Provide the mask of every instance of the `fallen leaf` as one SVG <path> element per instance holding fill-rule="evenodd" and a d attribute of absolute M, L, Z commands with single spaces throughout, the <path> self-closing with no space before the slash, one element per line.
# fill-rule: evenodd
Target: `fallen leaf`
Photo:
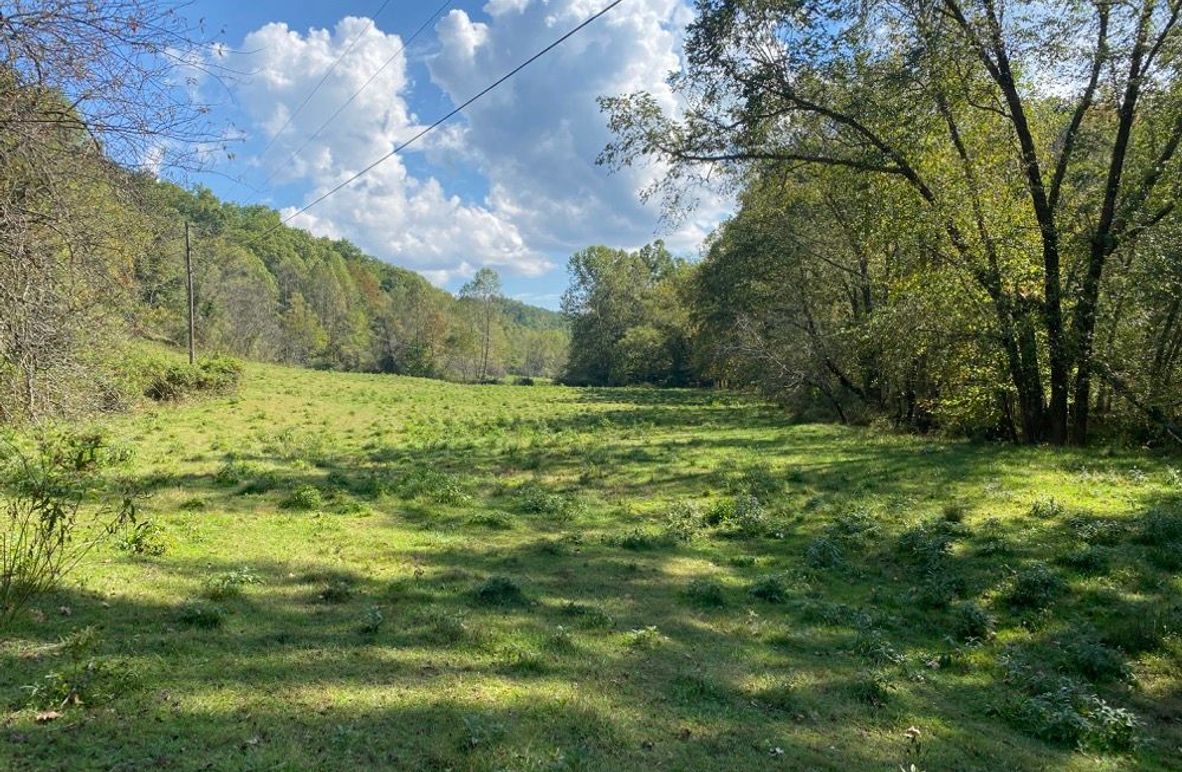
<path fill-rule="evenodd" d="M 35 722 L 40 723 L 48 723 L 62 717 L 63 713 L 53 710 L 37 712 L 34 717 Z"/>

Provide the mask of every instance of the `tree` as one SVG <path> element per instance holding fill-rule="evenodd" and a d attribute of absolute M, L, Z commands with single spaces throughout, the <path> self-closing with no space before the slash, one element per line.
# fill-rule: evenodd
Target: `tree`
<path fill-rule="evenodd" d="M 922 217 L 939 237 L 937 261 L 953 264 L 988 296 L 996 339 L 1019 407 L 1021 432 L 1027 441 L 1083 442 L 1087 439 L 1098 310 L 1103 306 L 1105 270 L 1117 249 L 1125 250 L 1174 212 L 1178 190 L 1164 181 L 1176 175 L 1176 149 L 1182 137 L 1182 111 L 1176 67 L 1180 4 L 1175 0 L 1146 0 L 1125 4 L 1070 2 L 1051 5 L 1029 1 L 1000 6 L 993 0 L 885 3 L 699 0 L 698 17 L 687 32 L 685 68 L 673 81 L 689 106 L 681 117 L 666 116 L 652 95 L 632 94 L 603 100 L 617 138 L 601 159 L 617 167 L 645 156 L 666 162 L 670 171 L 662 183 L 672 207 L 684 206 L 687 184 L 720 169 L 739 181 L 755 164 L 763 168 L 832 167 L 897 179 L 923 207 Z"/>
<path fill-rule="evenodd" d="M 489 376 L 489 366 L 494 330 L 494 325 L 499 309 L 498 301 L 502 299 L 500 278 L 493 269 L 485 267 L 478 270 L 472 279 L 461 288 L 460 297 L 469 300 L 478 306 L 478 322 L 481 342 L 480 357 L 477 379 L 484 382 Z"/>

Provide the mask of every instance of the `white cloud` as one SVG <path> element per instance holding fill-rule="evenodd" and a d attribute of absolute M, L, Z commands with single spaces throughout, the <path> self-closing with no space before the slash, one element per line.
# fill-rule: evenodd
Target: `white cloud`
<path fill-rule="evenodd" d="M 373 162 L 420 129 L 409 107 L 406 62 L 399 36 L 382 32 L 366 19 L 346 17 L 332 31 L 314 29 L 303 35 L 281 23 L 268 24 L 247 35 L 237 52 L 224 55 L 230 67 L 250 73 L 235 85 L 237 99 L 262 134 L 259 147 L 270 141 L 271 147 L 254 162 L 273 186 L 289 183 L 306 187 L 302 202 L 310 202 Z M 525 276 L 538 275 L 552 266 L 545 256 L 528 246 L 512 221 L 445 192 L 434 178 L 409 175 L 402 157 L 396 155 L 308 211 L 294 218 L 291 223 L 323 236 L 348 238 L 378 257 L 416 269 L 439 284 L 485 264 Z M 378 70 L 380 74 L 320 134 L 309 141 L 327 119 Z M 356 38 L 356 43 L 301 110 L 302 102 Z M 294 206 L 283 211 L 286 216 L 298 210 Z"/>
<path fill-rule="evenodd" d="M 676 109 L 677 99 L 664 80 L 679 65 L 680 37 L 692 14 L 683 0 L 630 0 L 589 26 L 407 151 L 391 158 L 291 222 L 320 235 L 348 238 L 377 257 L 418 270 L 439 285 L 488 265 L 524 277 L 544 275 L 571 252 L 594 242 L 633 248 L 660 234 L 676 250 L 693 251 L 727 209 L 727 201 L 710 196 L 690 221 L 668 234 L 658 229 L 659 203 L 643 203 L 637 194 L 662 171 L 642 164 L 614 175 L 594 161 L 610 137 L 595 98 L 642 89 L 654 93 L 667 109 Z M 332 29 L 293 30 L 281 23 L 268 24 L 248 34 L 239 47 L 217 52 L 220 65 L 247 74 L 232 86 L 257 135 L 253 147 L 272 146 L 255 162 L 257 178 L 301 192 L 300 204 L 309 203 L 387 153 L 437 115 L 416 116 L 413 105 L 434 103 L 435 87 L 457 105 L 601 8 L 604 0 L 488 0 L 482 21 L 454 9 L 436 24 L 437 48 L 426 60 L 430 82 L 411 83 L 401 39 L 362 18 L 345 17 Z M 308 138 L 392 56 L 392 61 L 316 138 Z M 301 110 L 301 103 L 356 38 L 356 43 Z M 431 171 L 446 179 L 464 179 L 446 191 Z"/>
<path fill-rule="evenodd" d="M 663 171 L 643 164 L 614 174 L 594 163 L 610 136 L 595 98 L 645 89 L 654 94 L 667 110 L 676 110 L 678 101 L 666 82 L 667 74 L 679 67 L 680 37 L 693 12 L 680 0 L 636 0 L 620 5 L 467 110 L 462 143 L 451 143 L 489 179 L 488 205 L 494 213 L 514 223 L 531 246 L 551 253 L 566 253 L 598 241 L 617 246 L 635 246 L 662 234 L 674 249 L 691 251 L 727 210 L 729 201 L 706 193 L 695 216 L 671 233 L 658 232 L 659 203 L 642 203 L 637 194 Z M 473 21 L 464 10 L 453 10 L 436 25 L 442 51 L 428 62 L 432 79 L 458 104 L 604 6 L 600 0 L 492 0 L 483 7 L 489 21 Z"/>

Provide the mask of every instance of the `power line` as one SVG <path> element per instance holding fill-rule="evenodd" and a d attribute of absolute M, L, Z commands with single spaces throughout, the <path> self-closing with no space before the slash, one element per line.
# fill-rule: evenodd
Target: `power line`
<path fill-rule="evenodd" d="M 381 66 L 331 115 L 297 148 L 293 151 L 283 163 L 275 168 L 263 183 L 265 186 L 319 135 L 330 124 L 416 39 L 444 10 L 452 4 L 453 0 L 445 0 L 427 20 L 423 22 Z"/>
<path fill-rule="evenodd" d="M 258 239 L 276 230 L 347 186 L 421 138 L 511 78 L 519 72 L 619 5 L 624 0 L 614 0 L 605 7 L 545 47 L 445 115 L 364 168 L 317 198 L 281 220 L 277 225 L 259 234 Z"/>
<path fill-rule="evenodd" d="M 295 118 L 332 74 L 344 57 L 348 55 L 360 40 L 374 24 L 374 20 L 384 11 L 391 0 L 385 0 L 369 20 L 366 26 L 352 40 L 346 50 L 339 55 L 317 83 L 308 93 L 294 111 L 289 115 L 284 123 L 277 132 L 273 135 L 259 154 L 260 158 L 264 156 L 273 145 L 278 138 L 288 127 Z"/>

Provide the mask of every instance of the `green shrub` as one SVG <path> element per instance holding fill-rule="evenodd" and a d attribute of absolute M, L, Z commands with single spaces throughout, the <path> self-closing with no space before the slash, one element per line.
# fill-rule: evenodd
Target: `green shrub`
<path fill-rule="evenodd" d="M 1141 723 L 1137 716 L 1129 710 L 1112 706 L 1080 682 L 1063 677 L 1049 689 L 1013 699 L 1008 709 L 1008 716 L 1015 726 L 1026 733 L 1049 742 L 1078 747 L 1093 751 L 1126 751 L 1132 749 L 1138 740 Z"/>
<path fill-rule="evenodd" d="M 518 508 L 522 513 L 543 515 L 560 518 L 567 518 L 576 515 L 580 508 L 578 502 L 574 498 L 556 493 L 551 493 L 536 484 L 529 484 L 521 486 L 516 496 Z"/>
<path fill-rule="evenodd" d="M 404 499 L 421 499 L 441 504 L 459 505 L 470 501 L 471 497 L 466 491 L 460 478 L 455 475 L 430 469 L 416 468 L 397 483 L 397 494 Z"/>
<path fill-rule="evenodd" d="M 97 654 L 100 641 L 96 627 L 88 627 L 72 632 L 60 640 L 59 650 L 66 660 L 64 665 L 49 672 L 40 682 L 26 687 L 29 707 L 41 710 L 62 710 L 71 706 L 95 706 L 105 704 L 138 687 L 140 683 L 139 673 L 129 667 L 115 663 Z"/>
<path fill-rule="evenodd" d="M 784 577 L 780 574 L 769 574 L 760 578 L 753 583 L 749 590 L 749 594 L 753 597 L 766 602 L 779 604 L 787 601 L 789 597 L 789 590 Z"/>
<path fill-rule="evenodd" d="M 202 595 L 210 600 L 224 600 L 241 596 L 244 586 L 262 583 L 256 573 L 248 567 L 243 568 L 221 573 L 206 578 L 202 587 Z"/>
<path fill-rule="evenodd" d="M 840 544 L 836 540 L 823 536 L 813 540 L 808 544 L 805 555 L 806 563 L 811 567 L 819 569 L 840 567 L 845 563 L 844 553 Z"/>
<path fill-rule="evenodd" d="M 183 604 L 178 612 L 177 619 L 182 624 L 194 627 L 209 629 L 220 627 L 223 623 L 226 615 L 224 609 L 216 605 L 199 600 L 190 600 Z"/>
<path fill-rule="evenodd" d="M 692 580 L 686 588 L 685 595 L 688 600 L 695 605 L 703 607 L 723 607 L 727 603 L 725 587 L 716 579 L 708 577 L 700 577 Z"/>
<path fill-rule="evenodd" d="M 979 605 L 970 601 L 959 605 L 955 608 L 953 614 L 952 629 L 956 638 L 961 641 L 978 640 L 987 640 L 993 637 L 996 625 L 996 619 Z"/>
<path fill-rule="evenodd" d="M 498 511 L 479 512 L 468 519 L 469 524 L 495 530 L 508 530 L 513 528 L 514 524 L 513 519 L 507 513 Z"/>
<path fill-rule="evenodd" d="M 1005 596 L 1006 601 L 1011 607 L 1021 609 L 1042 609 L 1048 607 L 1065 589 L 1064 581 L 1043 564 L 1037 563 L 1015 575 Z"/>
<path fill-rule="evenodd" d="M 165 554 L 168 548 L 168 542 L 162 529 L 150 520 L 145 520 L 126 530 L 116 539 L 116 547 L 122 551 L 138 556 L 160 556 Z"/>
<path fill-rule="evenodd" d="M 848 697 L 866 705 L 874 707 L 880 707 L 886 704 L 890 697 L 891 687 L 890 683 L 883 674 L 873 671 L 863 671 L 850 681 L 844 685 L 844 691 Z"/>
<path fill-rule="evenodd" d="M 358 628 L 358 632 L 363 635 L 376 635 L 380 630 L 385 620 L 384 615 L 379 607 L 375 606 L 370 606 L 363 613 L 359 621 Z"/>
<path fill-rule="evenodd" d="M 676 542 L 688 543 L 696 537 L 704 523 L 702 513 L 699 506 L 692 502 L 681 501 L 674 504 L 663 514 L 663 531 L 669 539 Z"/>
<path fill-rule="evenodd" d="M 198 393 L 225 394 L 234 392 L 239 384 L 242 372 L 242 364 L 233 358 L 222 356 L 200 358 L 194 365 L 178 360 L 149 359 L 140 364 L 145 385 L 143 391 L 145 396 L 156 401 L 175 401 Z"/>
<path fill-rule="evenodd" d="M 0 601 L 0 629 L 4 628 L 33 598 L 56 588 L 67 574 L 97 545 L 136 524 L 136 492 L 128 486 L 111 496 L 103 481 L 103 472 L 128 460 L 127 450 L 112 444 L 102 432 L 45 433 L 29 448 L 0 442 L 0 488 L 5 494 L 0 500 Z"/>
<path fill-rule="evenodd" d="M 474 599 L 479 605 L 501 607 L 526 605 L 527 600 L 523 591 L 519 584 L 510 578 L 502 576 L 492 576 L 476 587 L 473 592 Z"/>
<path fill-rule="evenodd" d="M 297 488 L 279 504 L 282 508 L 287 509 L 306 511 L 323 509 L 325 503 L 324 496 L 320 490 L 311 484 L 304 484 Z"/>
<path fill-rule="evenodd" d="M 353 597 L 355 590 L 350 582 L 343 580 L 336 580 L 324 586 L 316 597 L 322 602 L 332 604 L 338 604 L 347 602 Z"/>
<path fill-rule="evenodd" d="M 656 626 L 652 625 L 631 630 L 626 637 L 626 642 L 629 647 L 642 650 L 650 650 L 658 648 L 664 645 L 668 640 L 659 630 Z"/>

